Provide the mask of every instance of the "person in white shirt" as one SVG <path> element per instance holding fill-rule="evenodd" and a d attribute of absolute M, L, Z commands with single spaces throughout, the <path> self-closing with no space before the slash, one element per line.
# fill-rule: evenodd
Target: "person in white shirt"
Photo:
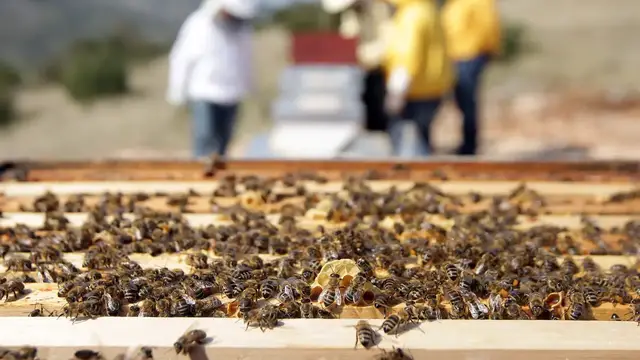
<path fill-rule="evenodd" d="M 205 0 L 200 7 L 186 19 L 180 30 L 169 57 L 169 80 L 167 99 L 172 105 L 178 106 L 189 105 L 192 115 L 193 156 L 197 158 L 207 157 L 214 153 L 225 155 L 232 135 L 240 103 L 250 90 L 252 86 L 251 54 L 253 30 L 250 20 L 255 17 L 257 9 L 256 0 Z"/>

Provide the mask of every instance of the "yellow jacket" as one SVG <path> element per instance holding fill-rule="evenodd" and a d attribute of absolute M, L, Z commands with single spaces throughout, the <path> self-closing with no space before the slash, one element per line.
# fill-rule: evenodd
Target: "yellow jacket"
<path fill-rule="evenodd" d="M 411 80 L 409 88 L 406 95 L 409 100 L 429 99 L 442 96 L 451 89 L 454 79 L 452 65 L 446 50 L 445 41 L 439 14 L 435 0 L 387 0 L 397 7 L 392 19 L 393 40 L 387 44 L 384 66 L 388 77 L 395 69 L 405 69 L 408 73 Z"/>
<path fill-rule="evenodd" d="M 496 0 L 447 0 L 442 11 L 443 21 L 444 26 L 447 37 L 447 44 L 449 53 L 454 60 L 468 60 L 482 54 L 488 54 L 497 55 L 501 50 L 501 38 L 500 19 L 497 7 Z"/>

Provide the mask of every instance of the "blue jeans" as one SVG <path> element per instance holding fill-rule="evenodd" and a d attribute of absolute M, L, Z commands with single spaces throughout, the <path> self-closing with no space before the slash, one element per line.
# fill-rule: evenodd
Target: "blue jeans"
<path fill-rule="evenodd" d="M 217 153 L 220 155 L 225 155 L 229 143 L 232 136 L 238 108 L 238 104 L 219 104 L 203 101 L 196 101 L 191 104 L 191 109 L 193 121 L 192 129 L 193 143 L 193 156 L 197 158 L 209 156 L 213 153 Z"/>
<path fill-rule="evenodd" d="M 454 90 L 454 98 L 457 106 L 463 115 L 462 128 L 463 141 L 457 150 L 458 155 L 473 155 L 477 153 L 478 139 L 478 107 L 477 103 L 478 89 L 480 85 L 481 75 L 489 60 L 489 56 L 485 55 L 481 55 L 470 60 L 460 61 L 456 63 L 457 71 L 457 83 Z"/>
<path fill-rule="evenodd" d="M 431 154 L 432 150 L 430 142 L 430 130 L 431 124 L 437 113 L 437 111 L 441 103 L 441 99 L 431 99 L 429 100 L 418 100 L 408 101 L 402 112 L 401 116 L 391 117 L 387 128 L 391 143 L 393 155 L 398 156 L 402 155 L 403 135 L 403 118 L 415 122 L 418 134 L 416 145 L 412 152 L 414 156 L 427 156 Z"/>

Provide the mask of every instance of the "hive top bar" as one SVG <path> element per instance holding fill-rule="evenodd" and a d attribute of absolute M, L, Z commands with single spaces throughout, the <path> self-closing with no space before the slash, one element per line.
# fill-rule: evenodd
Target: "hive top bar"
<path fill-rule="evenodd" d="M 362 161 L 324 160 L 302 161 L 293 159 L 283 160 L 233 160 L 219 162 L 217 169 L 221 175 L 226 172 L 249 173 L 256 175 L 266 175 L 300 171 L 310 171 L 322 173 L 334 179 L 340 178 L 343 173 L 364 172 L 373 170 L 378 171 L 391 178 L 428 180 L 446 177 L 450 179 L 519 180 L 594 181 L 601 182 L 619 180 L 633 181 L 640 179 L 640 166 L 638 162 L 506 162 L 475 161 L 466 159 L 453 158 L 439 161 L 409 161 L 379 160 Z M 151 161 L 102 160 L 102 161 L 69 162 L 61 161 L 14 161 L 0 169 L 7 169 L 23 168 L 28 170 L 27 180 L 36 181 L 123 180 L 196 180 L 203 179 L 204 162 L 171 160 Z"/>

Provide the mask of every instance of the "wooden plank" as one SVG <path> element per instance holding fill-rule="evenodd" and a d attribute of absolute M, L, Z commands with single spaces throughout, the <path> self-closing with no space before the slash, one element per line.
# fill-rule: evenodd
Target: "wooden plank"
<path fill-rule="evenodd" d="M 119 192 L 125 194 L 140 192 L 151 193 L 155 192 L 176 193 L 185 193 L 191 189 L 203 194 L 211 194 L 217 187 L 217 181 L 189 181 L 179 182 L 159 181 L 155 182 L 147 181 L 139 181 L 81 182 L 44 182 L 22 183 L 0 183 L 0 193 L 7 197 L 16 196 L 38 196 L 50 191 L 57 195 L 82 194 L 100 194 L 106 192 Z M 618 192 L 636 190 L 638 185 L 631 183 L 601 183 L 595 184 L 579 182 L 527 182 L 527 187 L 544 195 L 587 196 L 606 197 Z M 515 181 L 441 181 L 430 183 L 446 193 L 464 195 L 474 191 L 487 195 L 495 195 L 506 194 L 521 184 Z M 343 181 L 332 181 L 324 184 L 312 182 L 303 182 L 309 192 L 327 193 L 342 191 Z M 367 182 L 374 191 L 384 191 L 394 186 L 401 190 L 410 188 L 416 182 L 410 181 L 392 181 L 374 180 Z"/>
<path fill-rule="evenodd" d="M 186 264 L 187 252 L 176 254 L 161 254 L 155 257 L 147 254 L 141 254 L 135 253 L 129 255 L 129 259 L 138 263 L 144 268 L 153 268 L 166 267 L 172 269 L 181 269 L 189 273 L 191 268 Z M 84 253 L 80 252 L 64 253 L 63 258 L 78 268 L 82 268 Z M 615 261 L 619 261 L 625 264 L 633 264 L 631 257 L 621 256 L 608 256 L 603 258 L 610 258 L 610 260 L 603 260 L 608 264 Z M 259 256 L 264 260 L 271 260 L 279 258 L 281 256 L 264 254 Z M 26 258 L 30 257 L 30 253 L 11 253 L 16 256 Z M 0 267 L 0 273 L 7 272 L 6 267 L 2 264 Z M 211 253 L 207 255 L 212 259 L 217 259 L 218 257 Z"/>
<path fill-rule="evenodd" d="M 518 228 L 525 229 L 540 225 L 553 225 L 570 229 L 581 229 L 581 217 L 573 215 L 541 215 L 536 217 L 522 216 L 518 218 Z M 19 213 L 4 213 L 0 221 L 0 226 L 13 226 L 20 224 L 35 228 L 41 227 L 45 218 L 45 213 Z M 224 214 L 184 214 L 183 216 L 191 226 L 200 227 L 210 225 L 227 225 L 232 223 Z M 618 215 L 599 215 L 590 217 L 596 224 L 605 229 L 623 226 L 630 221 L 639 220 L 640 216 Z M 325 221 L 308 217 L 297 217 L 297 226 L 313 229 L 320 225 L 326 226 L 330 225 L 339 226 L 345 224 L 337 223 L 330 224 Z M 71 227 L 79 227 L 85 222 L 88 213 L 64 213 Z M 427 216 L 430 222 L 443 226 L 451 225 L 451 221 L 438 216 Z M 281 215 L 275 213 L 265 217 L 276 226 Z M 381 226 L 392 226 L 394 221 L 400 221 L 388 216 L 389 221 L 382 221 Z M 123 214 L 127 218 L 134 219 L 134 214 Z"/>
<path fill-rule="evenodd" d="M 153 268 L 166 267 L 172 269 L 181 269 L 188 273 L 192 268 L 185 263 L 189 252 L 177 254 L 163 254 L 154 257 L 148 254 L 141 254 L 135 253 L 129 255 L 129 259 L 138 263 L 144 268 Z M 608 269 L 614 265 L 621 264 L 630 267 L 634 267 L 639 257 L 631 255 L 608 255 L 604 256 L 589 256 L 603 269 Z M 81 270 L 84 257 L 84 253 L 80 252 L 63 253 L 64 260 L 71 263 Z M 283 257 L 276 255 L 261 254 L 261 259 L 269 261 Z M 587 256 L 583 255 L 579 255 L 571 257 L 579 264 Z M 16 257 L 28 258 L 30 253 L 13 253 Z M 5 273 L 7 270 L 3 263 L 0 266 L 0 274 Z M 219 259 L 220 257 L 216 256 L 212 253 L 208 253 L 209 259 Z M 558 257 L 558 261 L 562 261 L 563 257 Z"/>
<path fill-rule="evenodd" d="M 464 360 L 479 359 L 506 360 L 537 360 L 541 359 L 550 360 L 636 360 L 638 356 L 638 351 L 600 350 L 508 350 L 413 350 L 409 355 L 414 359 Z M 375 348 L 369 351 L 355 351 L 351 349 L 310 349 L 292 348 L 270 349 L 213 348 L 205 348 L 190 356 L 192 360 L 224 359 L 257 360 L 364 360 L 379 359 L 383 351 Z M 77 348 L 57 347 L 42 348 L 47 360 L 70 360 Z M 127 351 L 127 347 L 110 347 L 101 349 L 101 354 L 107 359 L 111 359 Z M 158 347 L 154 350 L 163 355 L 154 355 L 154 359 L 176 359 L 172 348 Z"/>
<path fill-rule="evenodd" d="M 489 161 L 465 158 L 456 158 L 445 161 L 431 161 L 404 159 L 400 161 L 394 159 L 384 160 L 319 160 L 281 159 L 270 161 L 247 159 L 240 159 L 228 160 L 223 163 L 225 169 L 233 171 L 242 170 L 250 170 L 258 173 L 276 168 L 282 171 L 318 170 L 323 171 L 365 171 L 370 169 L 385 170 L 392 170 L 400 165 L 413 171 L 429 171 L 447 169 L 480 173 L 507 171 L 513 171 L 521 173 L 528 173 L 537 172 L 541 173 L 562 172 L 603 173 L 640 174 L 640 162 L 636 161 L 520 161 L 505 160 Z M 189 160 L 109 160 L 76 161 L 29 161 L 15 162 L 19 165 L 35 170 L 77 170 L 92 171 L 101 170 L 105 171 L 138 169 L 188 172 L 201 170 L 202 162 Z"/>
<path fill-rule="evenodd" d="M 66 299 L 57 297 L 58 289 L 57 284 L 49 283 L 30 283 L 25 285 L 28 294 L 16 300 L 11 299 L 9 302 L 0 302 L 0 318 L 4 318 L 10 316 L 26 316 L 34 309 L 42 305 L 46 311 L 53 312 L 60 315 L 62 309 L 66 304 Z M 604 303 L 590 309 L 590 314 L 587 320 L 594 320 L 607 321 L 611 320 L 611 315 L 616 314 L 621 318 L 627 320 L 630 309 L 630 305 L 615 305 L 611 303 Z M 349 306 L 343 306 L 338 315 L 340 319 L 384 319 L 384 314 L 372 306 Z M 391 312 L 397 312 L 403 308 L 405 304 L 400 304 L 395 306 Z M 225 304 L 231 302 L 222 296 L 218 296 L 223 298 Z M 445 309 L 449 310 L 449 303 L 443 304 Z M 566 319 L 564 322 L 571 322 Z"/>
<path fill-rule="evenodd" d="M 66 303 L 64 299 L 57 296 L 58 288 L 56 283 L 27 283 L 26 287 L 28 294 L 16 300 L 0 302 L 0 317 L 26 315 L 39 305 L 43 305 L 47 311 L 54 311 L 59 312 Z M 190 273 L 191 268 L 185 264 L 186 254 L 164 254 L 155 258 L 145 254 L 131 254 L 130 259 L 137 262 L 144 268 L 167 267 L 171 269 L 178 268 Z M 344 306 L 339 315 L 341 319 L 353 319 L 357 318 L 370 319 L 380 319 L 384 318 L 383 314 L 372 306 Z M 610 303 L 604 303 L 594 308 L 590 311 L 594 320 L 610 320 L 613 313 L 624 319 L 630 308 L 625 305 L 614 305 Z M 593 256 L 592 259 L 604 270 L 609 269 L 612 265 L 621 264 L 631 268 L 635 266 L 637 257 L 633 256 Z M 83 253 L 66 253 L 63 257 L 78 268 L 82 268 Z M 278 257 L 263 254 L 262 259 L 271 260 Z M 574 260 L 579 264 L 585 256 L 574 256 Z M 405 305 L 401 304 L 395 307 L 395 311 L 400 310 Z M 0 271 L 6 271 L 5 267 L 0 267 Z M 16 254 L 24 257 L 29 254 Z M 227 299 L 225 303 L 231 301 Z"/>
<path fill-rule="evenodd" d="M 0 329 L 0 337 L 4 346 L 21 346 L 27 344 L 40 347 L 49 360 L 52 354 L 46 352 L 50 348 L 63 346 L 77 348 L 107 349 L 113 347 L 125 348 L 134 345 L 142 345 L 164 349 L 169 348 L 183 332 L 193 326 L 205 330 L 212 340 L 205 348 L 207 355 L 214 359 L 218 349 L 237 349 L 237 355 L 258 350 L 300 349 L 329 351 L 342 350 L 353 359 L 371 359 L 379 350 L 354 349 L 355 331 L 353 327 L 358 320 L 288 320 L 274 330 L 263 332 L 257 329 L 246 331 L 243 324 L 232 319 L 146 318 L 104 318 L 73 323 L 69 320 L 50 318 L 3 318 L 3 325 Z M 378 347 L 385 349 L 400 347 L 409 351 L 416 357 L 420 351 L 508 351 L 541 350 L 562 352 L 567 351 L 633 351 L 636 356 L 640 355 L 640 345 L 637 341 L 637 325 L 631 322 L 510 321 L 472 321 L 459 320 L 423 323 L 418 327 L 399 336 L 380 336 Z M 167 351 L 156 351 L 156 358 L 176 358 Z M 376 328 L 381 320 L 373 320 L 369 323 Z"/>
<path fill-rule="evenodd" d="M 611 215 L 634 214 L 640 213 L 640 199 L 631 199 L 621 202 L 608 202 L 593 196 L 569 196 L 553 195 L 555 196 L 544 196 L 545 206 L 539 208 L 539 214 L 590 214 Z M 189 203 L 184 209 L 189 213 L 209 213 L 213 210 L 210 201 L 214 201 L 219 206 L 227 207 L 239 204 L 241 201 L 240 197 L 213 197 L 208 194 L 200 194 L 200 196 L 189 196 Z M 14 196 L 12 197 L 0 197 L 0 209 L 5 212 L 13 212 L 28 211 L 33 208 L 33 204 L 38 196 Z M 488 197 L 475 204 L 469 196 L 458 196 L 463 203 L 463 207 L 456 207 L 461 213 L 467 213 L 485 210 L 492 207 L 493 197 Z M 256 209 L 268 213 L 279 211 L 284 205 L 289 204 L 304 206 L 305 196 L 292 196 L 277 202 L 268 202 Z M 179 206 L 172 206 L 167 203 L 167 197 L 161 196 L 151 196 L 148 200 L 136 202 L 137 205 L 160 211 L 176 211 Z M 87 195 L 83 197 L 85 206 L 94 206 L 100 203 L 102 195 Z M 61 207 L 73 195 L 57 195 Z M 127 202 L 130 195 L 124 195 L 122 201 Z M 519 203 L 516 199 L 513 203 Z"/>

